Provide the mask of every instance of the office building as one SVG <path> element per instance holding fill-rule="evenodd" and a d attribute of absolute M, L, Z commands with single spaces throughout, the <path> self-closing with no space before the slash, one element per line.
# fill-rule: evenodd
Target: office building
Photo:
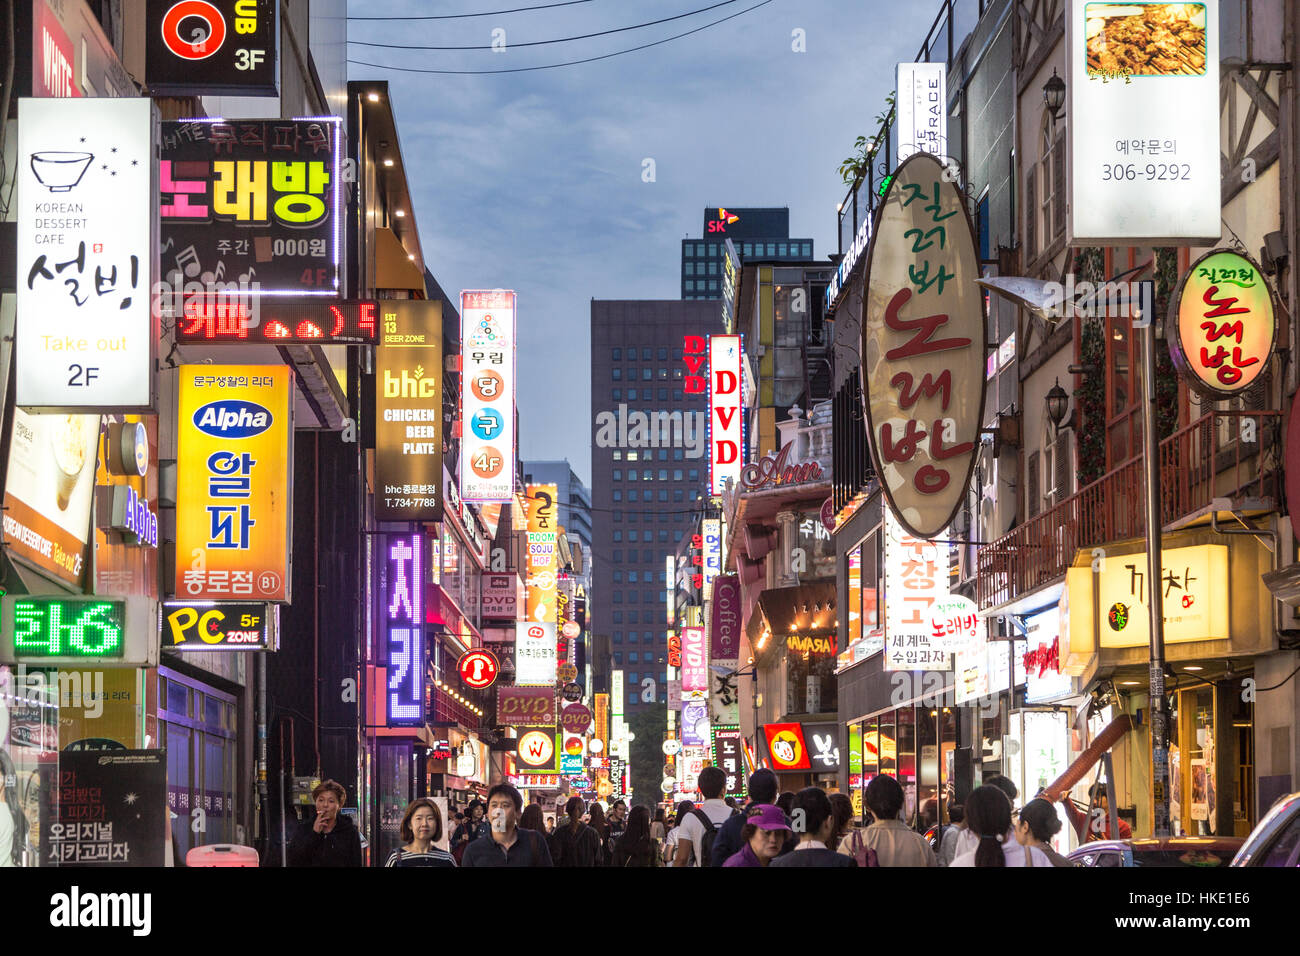
<path fill-rule="evenodd" d="M 710 207 L 705 209 L 701 237 L 682 239 L 681 295 L 684 300 L 719 299 L 723 294 L 724 261 L 726 257 L 726 243 L 729 238 L 737 255 L 742 261 L 754 258 L 779 261 L 811 260 L 813 256 L 813 242 L 812 238 L 792 239 L 789 234 L 789 207 L 756 208 Z"/>

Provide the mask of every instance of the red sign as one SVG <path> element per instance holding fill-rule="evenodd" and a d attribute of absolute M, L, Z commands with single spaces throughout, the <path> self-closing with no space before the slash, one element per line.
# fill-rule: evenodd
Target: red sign
<path fill-rule="evenodd" d="M 497 717 L 499 725 L 518 726 L 555 726 L 557 722 L 555 689 L 551 687 L 504 686 L 498 689 Z"/>
<path fill-rule="evenodd" d="M 1023 654 L 1022 659 L 1026 673 L 1031 674 L 1037 670 L 1036 677 L 1043 678 L 1050 672 L 1060 674 L 1060 639 L 1057 635 L 1050 645 L 1040 645 L 1033 650 Z"/>
<path fill-rule="evenodd" d="M 500 666 L 496 655 L 484 648 L 480 648 L 469 651 L 461 657 L 458 664 L 458 672 L 463 682 L 468 686 L 475 689 L 483 689 L 493 685 L 500 671 Z"/>
<path fill-rule="evenodd" d="M 176 326 L 176 338 L 183 342 L 246 344 L 252 342 L 312 342 L 318 344 L 373 344 L 377 343 L 376 302 L 372 300 L 324 300 L 312 296 L 286 297 L 196 294 L 185 298 L 182 315 Z M 174 303 L 160 302 L 161 314 L 172 316 Z"/>
<path fill-rule="evenodd" d="M 701 374 L 707 355 L 706 349 L 707 341 L 705 336 L 688 335 L 684 337 L 683 360 L 686 367 L 686 374 L 684 378 L 683 390 L 684 394 L 707 394 L 707 374 Z"/>
<path fill-rule="evenodd" d="M 670 634 L 668 638 L 668 666 L 681 668 L 681 656 L 682 644 L 680 636 L 675 634 Z"/>
<path fill-rule="evenodd" d="M 801 724 L 797 723 L 764 724 L 764 730 L 774 769 L 780 770 L 811 770 L 811 766 Z"/>
<path fill-rule="evenodd" d="M 589 708 L 579 702 L 565 706 L 561 714 L 560 723 L 561 728 L 569 734 L 582 735 L 589 729 L 592 723 L 593 716 Z"/>
<path fill-rule="evenodd" d="M 770 486 L 801 484 L 805 482 L 818 481 L 823 478 L 822 468 L 818 462 L 794 463 L 787 463 L 793 443 L 786 443 L 776 456 L 769 455 L 747 465 L 741 471 L 741 483 L 748 490 L 758 490 Z"/>

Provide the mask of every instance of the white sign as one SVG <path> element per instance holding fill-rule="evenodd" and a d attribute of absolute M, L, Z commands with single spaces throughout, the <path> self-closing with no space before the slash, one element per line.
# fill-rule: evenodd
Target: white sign
<path fill-rule="evenodd" d="M 702 561 L 703 573 L 704 596 L 706 600 L 711 599 L 713 579 L 721 572 L 721 542 L 722 532 L 720 519 L 704 519 L 702 523 L 703 551 Z"/>
<path fill-rule="evenodd" d="M 515 684 L 522 686 L 551 686 L 556 685 L 558 664 L 555 622 L 521 622 L 516 626 L 515 661 L 516 672 Z"/>
<path fill-rule="evenodd" d="M 32 409 L 114 411 L 148 410 L 151 406 L 156 335 L 151 305 L 152 272 L 157 240 L 157 126 L 150 98 L 66 98 L 19 99 L 17 167 L 17 251 L 16 404 Z"/>
<path fill-rule="evenodd" d="M 950 545 L 915 538 L 901 526 L 890 509 L 886 507 L 884 556 L 885 576 L 885 670 L 947 670 L 951 664 L 945 638 L 936 636 L 931 620 L 932 608 L 950 597 L 948 586 Z"/>
<path fill-rule="evenodd" d="M 614 670 L 611 675 L 611 713 L 615 718 L 620 718 L 624 712 L 625 692 L 624 670 Z M 616 740 L 618 736 L 616 731 L 612 735 Z M 619 722 L 615 720 L 615 728 Z"/>
<path fill-rule="evenodd" d="M 896 75 L 898 139 L 897 160 L 900 163 L 915 152 L 927 152 L 939 157 L 947 157 L 946 65 L 942 62 L 932 63 L 898 63 Z"/>
<path fill-rule="evenodd" d="M 1221 237 L 1219 35 L 1219 0 L 1182 4 L 1111 4 L 1070 0 L 1066 16 L 1068 108 L 1063 120 L 1069 145 L 1066 245 L 1215 245 Z M 1133 43 L 1134 35 L 1146 36 L 1149 43 Z"/>
<path fill-rule="evenodd" d="M 1025 670 L 1026 688 L 1025 698 L 1027 703 L 1049 702 L 1070 696 L 1073 689 L 1073 681 L 1070 675 L 1063 672 L 1060 631 L 1060 613 L 1054 608 L 1046 612 L 1034 615 L 1025 619 L 1027 631 L 1027 646 L 1020 660 Z"/>
<path fill-rule="evenodd" d="M 461 393 L 462 448 L 460 462 L 461 497 L 463 501 L 477 503 L 510 502 L 513 497 L 515 471 L 516 297 L 514 292 L 506 290 L 462 291 L 461 298 L 462 382 Z"/>
<path fill-rule="evenodd" d="M 744 448 L 742 422 L 741 358 L 743 349 L 741 335 L 714 335 L 709 337 L 709 414 L 710 496 L 722 495 L 727 478 L 738 484 L 744 461 Z"/>
<path fill-rule="evenodd" d="M 667 756 L 674 756 L 680 752 L 682 748 L 680 741 L 674 739 L 664 740 L 662 747 L 662 752 Z"/>

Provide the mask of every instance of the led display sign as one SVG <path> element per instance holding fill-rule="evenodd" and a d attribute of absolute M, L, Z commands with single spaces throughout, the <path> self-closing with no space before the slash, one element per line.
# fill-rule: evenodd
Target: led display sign
<path fill-rule="evenodd" d="M 461 297 L 462 384 L 461 391 L 462 450 L 460 457 L 460 488 L 464 501 L 476 503 L 508 502 L 513 499 L 515 467 L 515 365 L 516 297 L 514 292 L 505 290 L 463 291 Z"/>
<path fill-rule="evenodd" d="M 146 11 L 145 75 L 150 94 L 176 96 L 225 94 L 247 96 L 277 96 L 276 42 L 277 32 L 275 0 L 148 0 Z"/>
<path fill-rule="evenodd" d="M 387 675 L 385 714 L 387 726 L 421 726 L 425 721 L 424 694 L 425 648 L 423 618 L 422 540 L 419 534 L 388 537 L 387 542 L 387 581 L 384 589 Z"/>
<path fill-rule="evenodd" d="M 163 639 L 167 646 L 179 651 L 188 651 L 268 649 L 272 641 L 271 617 L 278 609 L 276 605 L 254 604 L 180 604 L 168 602 L 163 608 Z"/>
<path fill-rule="evenodd" d="M 12 648 L 15 659 L 68 658 L 119 659 L 124 656 L 126 623 L 125 602 L 118 600 L 102 600 L 67 598 L 15 598 L 7 607 L 11 620 L 5 622 L 12 630 Z"/>
<path fill-rule="evenodd" d="M 232 344 L 308 342 L 323 345 L 373 345 L 377 340 L 377 302 L 373 300 L 327 300 L 305 296 L 295 296 L 263 298 L 235 293 L 225 294 L 196 293 L 186 296 L 183 291 L 177 294 L 159 296 L 160 316 L 175 321 L 176 340 L 183 343 Z"/>
<path fill-rule="evenodd" d="M 375 515 L 379 520 L 410 521 L 439 521 L 443 513 L 443 412 L 442 313 L 440 301 L 383 301 L 381 345 L 375 350 Z"/>

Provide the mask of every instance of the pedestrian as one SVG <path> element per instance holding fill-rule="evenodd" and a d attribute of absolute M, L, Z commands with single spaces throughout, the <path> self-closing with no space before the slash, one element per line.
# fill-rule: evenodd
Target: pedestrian
<path fill-rule="evenodd" d="M 991 786 L 1001 790 L 1013 808 L 1018 795 L 1018 789 L 1012 780 L 1001 774 L 992 774 L 984 781 L 984 785 Z M 978 849 L 978 839 L 968 826 L 958 834 L 953 859 Z M 1014 840 L 1015 836 L 1013 829 L 1009 828 L 1005 835 L 1005 840 Z"/>
<path fill-rule="evenodd" d="M 657 807 L 650 827 L 650 832 L 651 836 L 660 841 L 665 841 L 667 830 L 665 810 L 662 806 Z"/>
<path fill-rule="evenodd" d="M 704 798 L 701 804 L 693 808 L 682 823 L 673 863 L 674 867 L 711 866 L 713 847 L 719 828 L 732 815 L 732 811 L 722 799 L 726 782 L 726 774 L 719 767 L 706 767 L 699 773 L 697 787 Z"/>
<path fill-rule="evenodd" d="M 516 788 L 506 783 L 500 783 L 489 789 L 487 803 L 487 816 L 490 821 L 489 837 L 473 840 L 466 848 L 460 865 L 466 867 L 549 867 L 553 865 L 544 833 L 518 827 L 523 808 L 522 797 Z"/>
<path fill-rule="evenodd" d="M 520 828 L 536 831 L 546 835 L 544 813 L 540 804 L 531 802 L 524 810 L 518 822 Z"/>
<path fill-rule="evenodd" d="M 1099 780 L 1089 788 L 1090 813 L 1086 814 L 1078 809 L 1067 790 L 1061 792 L 1060 799 L 1079 840 L 1085 842 L 1097 840 L 1110 839 L 1110 820 L 1108 810 L 1108 793 L 1105 783 Z M 1119 839 L 1132 839 L 1132 827 L 1121 818 L 1118 822 Z"/>
<path fill-rule="evenodd" d="M 789 819 L 794 806 L 795 794 L 790 791 L 785 791 L 780 794 L 776 801 L 776 805 L 781 808 L 782 812 L 786 814 L 787 820 Z"/>
<path fill-rule="evenodd" d="M 1062 824 L 1055 807 L 1049 800 L 1037 798 L 1030 801 L 1019 811 L 1018 820 L 1015 824 L 1015 833 L 1017 841 L 1023 846 L 1036 847 L 1044 853 L 1054 867 L 1071 867 L 1075 865 L 1055 850 L 1050 843 L 1052 837 L 1061 830 Z"/>
<path fill-rule="evenodd" d="M 287 849 L 288 866 L 296 867 L 359 867 L 363 864 L 360 835 L 349 815 L 340 812 L 346 797 L 346 790 L 335 781 L 327 779 L 316 786 L 312 792 L 316 814 L 311 826 L 302 825 Z"/>
<path fill-rule="evenodd" d="M 680 827 L 686 816 L 694 807 L 694 803 L 689 800 L 682 800 L 677 805 L 671 827 L 668 830 L 664 842 L 663 853 L 666 864 L 672 865 L 680 833 Z"/>
<path fill-rule="evenodd" d="M 593 802 L 590 807 L 590 825 L 597 834 L 600 840 L 601 862 L 597 865 L 608 866 L 612 863 L 612 841 L 610 835 L 610 827 L 602 805 L 598 802 Z"/>
<path fill-rule="evenodd" d="M 384 867 L 433 867 L 456 868 L 456 863 L 449 852 L 434 845 L 442 839 L 444 830 L 440 810 L 435 802 L 427 798 L 418 798 L 408 805 L 401 819 L 400 830 L 404 845 L 393 851 Z"/>
<path fill-rule="evenodd" d="M 950 825 L 943 830 L 940 840 L 940 847 L 937 855 L 940 867 L 946 867 L 950 865 L 955 856 L 960 836 L 967 828 L 964 818 L 964 805 L 950 803 L 948 807 L 948 813 Z"/>
<path fill-rule="evenodd" d="M 658 841 L 650 835 L 650 815 L 647 807 L 639 805 L 632 808 L 628 815 L 625 829 L 616 842 L 613 853 L 613 865 L 617 867 L 652 867 L 660 865 Z"/>
<path fill-rule="evenodd" d="M 568 821 L 564 825 L 557 827 L 551 839 L 551 850 L 553 862 L 556 867 L 596 867 L 604 864 L 602 842 L 595 828 L 583 822 L 584 802 L 581 797 L 575 795 L 569 799 L 564 809 Z"/>
<path fill-rule="evenodd" d="M 462 822 L 453 833 L 451 843 L 453 852 L 462 849 L 464 845 L 471 841 L 487 835 L 489 828 L 487 822 L 484 818 L 484 809 L 482 804 L 477 798 L 470 801 L 462 815 Z"/>
<path fill-rule="evenodd" d="M 735 853 L 740 850 L 744 842 L 740 834 L 746 823 L 746 814 L 742 812 L 731 815 L 719 828 L 719 832 L 715 838 L 711 859 L 713 867 L 721 867 Z M 779 785 L 777 775 L 769 768 L 760 768 L 750 775 L 748 782 L 749 806 L 775 804 Z M 794 849 L 791 841 L 790 849 Z"/>
<path fill-rule="evenodd" d="M 739 807 L 734 797 L 729 795 L 724 798 L 724 802 L 731 808 L 733 812 L 739 811 Z"/>
<path fill-rule="evenodd" d="M 832 808 L 835 825 L 830 838 L 826 843 L 831 847 L 838 847 L 844 838 L 854 826 L 854 813 L 851 799 L 843 793 L 836 792 L 828 795 Z"/>
<path fill-rule="evenodd" d="M 836 828 L 836 820 L 833 804 L 825 791 L 817 787 L 808 787 L 796 793 L 792 817 L 802 826 L 801 832 L 796 832 L 797 843 L 793 851 L 778 857 L 771 862 L 772 867 L 856 867 L 858 862 L 852 857 L 838 853 L 830 847 L 837 845 L 832 841 Z"/>
<path fill-rule="evenodd" d="M 755 805 L 749 809 L 745 825 L 742 829 L 743 844 L 740 850 L 726 860 L 724 867 L 766 867 L 777 858 L 791 832 L 784 812 L 776 805 Z"/>
<path fill-rule="evenodd" d="M 1039 848 L 1028 846 L 1021 846 L 1012 833 L 1012 804 L 1005 791 L 994 785 L 986 784 L 974 790 L 967 798 L 964 807 L 968 831 L 977 841 L 976 849 L 960 853 L 952 862 L 951 867 L 978 867 L 993 868 L 1034 866 L 1051 867 L 1051 861 Z"/>
<path fill-rule="evenodd" d="M 859 866 L 902 867 L 934 867 L 938 865 L 935 855 L 924 837 L 907 826 L 901 819 L 905 799 L 902 787 L 892 776 L 880 775 L 872 779 L 864 791 L 864 800 L 873 817 L 873 822 L 866 828 L 852 830 L 837 849 L 839 853 L 854 857 Z"/>
<path fill-rule="evenodd" d="M 611 807 L 608 815 L 609 831 L 609 838 L 611 845 L 621 836 L 627 824 L 627 804 L 620 798 Z"/>

